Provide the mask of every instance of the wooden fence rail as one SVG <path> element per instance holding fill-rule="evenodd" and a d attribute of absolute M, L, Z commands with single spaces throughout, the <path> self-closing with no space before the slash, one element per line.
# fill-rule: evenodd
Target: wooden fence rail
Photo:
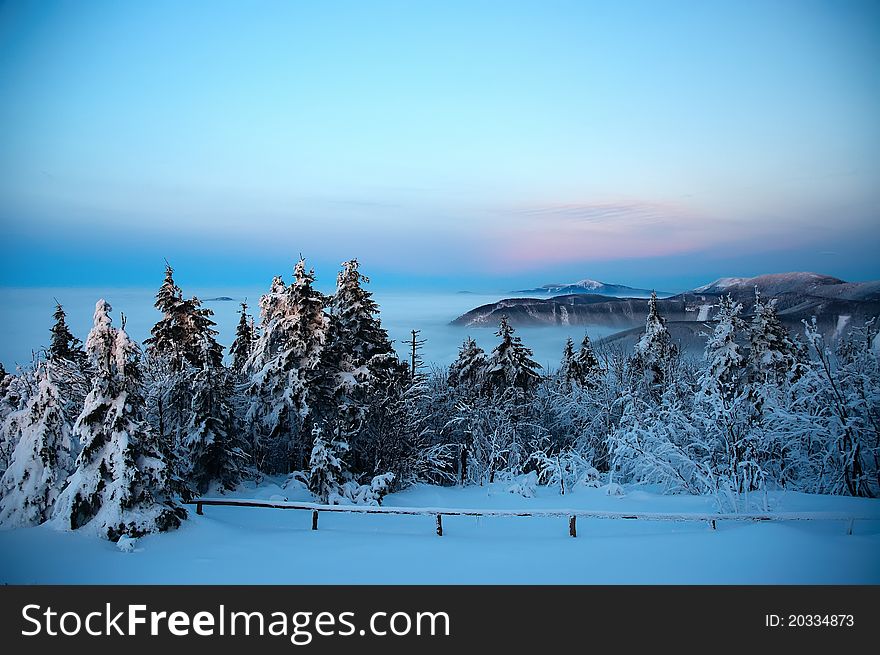
<path fill-rule="evenodd" d="M 436 535 L 443 536 L 442 516 L 551 517 L 567 517 L 569 521 L 569 533 L 571 537 L 577 537 L 576 518 L 666 521 L 687 521 L 706 522 L 714 530 L 718 521 L 805 521 L 824 520 L 845 522 L 847 534 L 851 534 L 855 520 L 880 520 L 880 516 L 856 515 L 827 512 L 773 513 L 681 513 L 627 512 L 561 509 L 516 510 L 494 509 L 462 509 L 427 507 L 398 507 L 342 505 L 323 505 L 317 503 L 247 499 L 197 498 L 186 504 L 196 505 L 196 513 L 202 516 L 204 506 L 253 507 L 262 508 L 304 510 L 312 512 L 312 530 L 318 530 L 318 512 L 436 516 Z"/>

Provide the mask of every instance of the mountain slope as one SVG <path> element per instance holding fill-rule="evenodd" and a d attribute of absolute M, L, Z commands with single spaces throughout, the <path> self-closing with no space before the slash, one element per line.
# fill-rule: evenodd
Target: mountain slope
<path fill-rule="evenodd" d="M 754 304 L 756 287 L 763 296 L 776 298 L 780 319 L 793 330 L 801 331 L 801 321 L 816 317 L 823 330 L 833 332 L 841 323 L 855 325 L 880 315 L 880 281 L 850 283 L 833 277 L 809 273 L 785 273 L 746 278 L 725 278 L 684 293 L 658 300 L 658 308 L 668 321 L 700 325 L 712 320 L 721 296 L 729 294 L 744 306 L 744 316 L 750 316 Z M 583 294 L 571 294 L 544 299 L 526 298 L 505 299 L 475 308 L 455 319 L 451 324 L 465 326 L 496 326 L 502 315 L 507 315 L 512 324 L 520 326 L 565 325 L 593 325 L 619 328 L 623 330 L 640 327 L 647 312 L 647 300 L 638 298 L 621 298 Z M 693 333 L 693 329 L 682 326 L 682 330 Z"/>
<path fill-rule="evenodd" d="M 615 297 L 646 298 L 651 295 L 651 291 L 617 284 L 610 284 L 590 279 L 584 279 L 576 282 L 560 284 L 547 284 L 536 288 L 516 291 L 513 293 L 532 294 L 561 295 L 584 294 L 591 294 Z M 658 292 L 658 295 L 665 296 L 671 295 Z"/>

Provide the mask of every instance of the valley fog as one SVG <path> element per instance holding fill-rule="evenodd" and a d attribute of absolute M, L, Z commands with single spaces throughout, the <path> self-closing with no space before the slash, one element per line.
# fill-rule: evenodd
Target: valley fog
<path fill-rule="evenodd" d="M 127 332 L 142 343 L 161 314 L 153 307 L 155 288 L 5 288 L 0 290 L 0 301 L 4 319 L 0 328 L 0 359 L 9 372 L 31 360 L 32 352 L 48 344 L 55 299 L 63 305 L 71 329 L 83 342 L 91 328 L 95 302 L 102 296 L 113 306 L 113 323 L 119 326 L 121 313 L 125 315 Z M 447 365 L 454 360 L 465 337 L 470 335 L 488 353 L 497 341 L 494 328 L 452 327 L 450 321 L 468 310 L 510 296 L 444 292 L 374 291 L 374 298 L 380 306 L 382 322 L 401 357 L 408 357 L 407 340 L 412 329 L 421 330 L 420 338 L 427 340 L 422 352 L 426 365 Z M 259 299 L 266 288 L 185 288 L 184 295 L 195 295 L 204 301 L 204 306 L 213 310 L 218 332 L 218 341 L 228 349 L 234 337 L 240 302 L 246 298 L 249 312 L 259 324 Z M 534 359 L 543 366 L 555 369 L 558 365 L 565 339 L 570 336 L 578 343 L 585 331 L 595 340 L 616 331 L 602 326 L 554 326 L 550 327 L 520 327 L 516 332 L 534 352 Z M 211 301 L 218 297 L 231 297 L 233 301 Z"/>

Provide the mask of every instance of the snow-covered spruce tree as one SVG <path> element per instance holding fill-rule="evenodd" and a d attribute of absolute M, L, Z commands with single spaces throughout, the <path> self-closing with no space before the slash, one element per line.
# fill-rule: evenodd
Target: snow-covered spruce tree
<path fill-rule="evenodd" d="M 398 455 L 383 451 L 383 443 L 376 441 L 380 426 L 386 424 L 390 410 L 414 383 L 409 367 L 401 363 L 379 318 L 379 308 L 368 291 L 362 286 L 370 280 L 360 272 L 357 260 L 344 261 L 337 277 L 336 291 L 330 302 L 331 324 L 329 344 L 324 359 L 327 376 L 328 404 L 323 419 L 329 429 L 340 434 L 351 446 L 351 466 L 356 475 L 374 475 L 388 471 L 391 466 L 389 459 L 396 459 Z M 399 446 L 399 433 L 395 427 L 395 436 L 383 435 Z"/>
<path fill-rule="evenodd" d="M 88 388 L 85 354 L 67 328 L 63 311 L 60 305 L 56 305 L 55 323 L 51 331 L 52 345 L 45 351 L 46 359 L 35 363 L 32 379 L 34 390 L 10 427 L 20 434 L 9 464 L 0 482 L 0 523 L 7 525 L 32 525 L 44 522 L 50 515 L 57 497 L 68 476 L 72 472 L 78 451 L 78 444 L 71 436 L 73 425 L 82 408 Z"/>
<path fill-rule="evenodd" d="M 300 259 L 295 268 L 294 281 L 285 291 L 285 297 L 273 305 L 277 310 L 263 315 L 271 319 L 264 329 L 260 339 L 272 340 L 273 344 L 265 342 L 258 346 L 259 357 L 253 362 L 261 362 L 266 355 L 270 355 L 260 369 L 254 372 L 247 392 L 250 399 L 247 420 L 256 439 L 258 449 L 264 450 L 269 470 L 287 471 L 307 467 L 311 443 L 310 431 L 302 427 L 316 418 L 312 410 L 322 405 L 324 371 L 321 365 L 330 322 L 324 311 L 324 297 L 313 287 L 314 271 L 306 271 L 304 259 Z"/>
<path fill-rule="evenodd" d="M 532 360 L 532 351 L 522 344 L 520 337 L 514 335 L 514 330 L 506 316 L 502 316 L 496 336 L 500 337 L 501 341 L 488 356 L 485 370 L 488 381 L 493 390 L 502 390 L 512 387 L 525 392 L 533 390 L 535 386 L 541 379 L 538 370 L 542 367 L 538 363 Z"/>
<path fill-rule="evenodd" d="M 258 331 L 252 329 L 253 342 L 250 353 L 243 367 L 244 372 L 253 373 L 260 371 L 283 348 L 287 338 L 285 330 L 287 324 L 285 320 L 290 311 L 289 305 L 290 295 L 282 276 L 275 276 L 267 293 L 261 296 L 259 301 L 260 313 L 260 327 Z"/>
<path fill-rule="evenodd" d="M 343 357 L 350 372 L 368 364 L 375 355 L 385 355 L 393 352 L 392 344 L 379 319 L 379 307 L 372 297 L 372 293 L 363 288 L 363 283 L 369 283 L 369 278 L 360 273 L 358 261 L 354 259 L 342 263 L 342 269 L 338 275 L 336 291 L 330 302 L 330 313 L 333 318 L 335 355 Z"/>
<path fill-rule="evenodd" d="M 232 416 L 231 387 L 226 383 L 222 360 L 222 347 L 217 342 L 212 310 L 202 307 L 198 297 L 185 299 L 181 290 L 173 280 L 173 270 L 167 265 L 164 282 L 157 293 L 155 305 L 162 314 L 145 343 L 147 347 L 147 416 L 158 437 L 158 444 L 167 466 L 167 474 L 175 491 L 186 495 L 188 485 L 204 490 L 214 472 L 227 482 L 237 478 L 222 472 L 227 465 L 236 471 L 238 467 L 236 450 L 223 446 L 215 450 L 215 429 L 224 434 Z M 215 460 L 226 452 L 232 459 L 228 464 Z M 227 442 L 221 433 L 216 438 L 221 445 Z"/>
<path fill-rule="evenodd" d="M 165 279 L 156 296 L 155 306 L 163 315 L 151 330 L 151 337 L 145 340 L 146 352 L 149 356 L 162 358 L 168 361 L 172 371 L 180 371 L 185 369 L 187 365 L 198 368 L 205 365 L 220 366 L 222 362 L 222 349 L 216 341 L 217 332 L 212 310 L 202 307 L 200 299 L 194 297 L 187 299 L 183 298 L 182 292 L 173 279 L 173 270 L 169 264 L 166 268 Z"/>
<path fill-rule="evenodd" d="M 61 304 L 56 302 L 56 308 L 53 317 L 56 321 L 51 329 L 51 340 L 47 355 L 54 360 L 66 360 L 82 366 L 86 364 L 86 356 L 81 341 L 71 333 L 66 322 L 66 315 Z"/>
<path fill-rule="evenodd" d="M 728 400 L 734 397 L 742 387 L 745 372 L 744 367 L 745 359 L 739 342 L 746 329 L 745 323 L 740 316 L 743 308 L 742 304 L 735 302 L 729 294 L 720 298 L 718 311 L 715 317 L 716 325 L 706 344 L 705 351 L 706 366 L 701 377 L 701 384 L 704 394 L 716 394 L 722 399 Z"/>
<path fill-rule="evenodd" d="M 245 301 L 241 303 L 240 319 L 236 329 L 236 333 L 235 338 L 229 349 L 229 353 L 231 357 L 231 369 L 237 373 L 241 373 L 245 370 L 246 364 L 254 346 L 255 336 L 251 318 L 247 313 L 247 305 Z"/>
<path fill-rule="evenodd" d="M 331 496 L 338 493 L 344 481 L 344 474 L 346 467 L 343 458 L 349 449 L 348 443 L 340 440 L 327 441 L 322 437 L 320 428 L 316 426 L 313 430 L 313 445 L 309 461 L 309 488 L 321 502 L 326 504 Z"/>
<path fill-rule="evenodd" d="M 485 353 L 471 337 L 467 337 L 459 349 L 459 353 L 455 362 L 450 366 L 447 379 L 449 385 L 455 387 L 464 387 L 476 385 L 481 381 L 485 373 L 486 359 Z"/>
<path fill-rule="evenodd" d="M 576 359 L 580 378 L 576 381 L 583 387 L 594 389 L 598 387 L 605 371 L 603 366 L 597 357 L 594 350 L 589 336 L 585 332 Z"/>
<path fill-rule="evenodd" d="M 776 299 L 763 300 L 756 286 L 755 293 L 755 307 L 750 329 L 750 349 L 748 359 L 751 383 L 755 386 L 766 385 L 778 387 L 795 380 L 802 372 L 802 367 L 805 357 L 802 347 L 792 339 L 776 314 Z"/>
<path fill-rule="evenodd" d="M 557 375 L 563 383 L 570 388 L 574 385 L 583 388 L 596 388 L 604 372 L 603 368 L 595 354 L 589 336 L 585 334 L 579 350 L 575 351 L 572 339 L 568 338 L 564 347 L 560 368 Z"/>
<path fill-rule="evenodd" d="M 37 365 L 36 361 L 33 366 L 25 368 L 20 366 L 16 375 L 8 374 L 2 379 L 2 396 L 0 396 L 0 471 L 5 471 L 12 459 L 12 455 L 21 436 L 23 423 L 26 419 L 29 400 L 38 393 L 35 372 Z"/>
<path fill-rule="evenodd" d="M 232 401 L 234 393 L 233 373 L 225 368 L 208 365 L 196 371 L 191 380 L 191 406 L 189 422 L 181 445 L 187 465 L 184 474 L 185 479 L 198 493 L 203 494 L 215 483 L 221 490 L 232 490 L 240 483 L 248 462 L 247 445 L 241 437 L 241 432 L 237 424 Z"/>
<path fill-rule="evenodd" d="M 36 525 L 49 519 L 57 498 L 68 477 L 73 470 L 77 452 L 77 444 L 72 436 L 72 425 L 69 419 L 69 410 L 58 381 L 65 373 L 63 362 L 71 362 L 50 357 L 35 372 L 38 392 L 29 402 L 25 415 L 20 420 L 21 435 L 12 456 L 12 461 L 0 480 L 0 524 L 9 527 Z"/>
<path fill-rule="evenodd" d="M 648 304 L 648 312 L 645 331 L 635 346 L 634 367 L 645 376 L 653 386 L 662 385 L 665 380 L 667 367 L 677 352 L 677 348 L 673 343 L 664 318 L 660 314 L 658 309 L 656 292 L 652 291 Z"/>
<path fill-rule="evenodd" d="M 375 367 L 371 377 L 369 389 L 362 402 L 363 418 L 353 440 L 352 467 L 356 475 L 368 477 L 391 473 L 397 486 L 411 482 L 416 476 L 415 470 L 421 465 L 423 452 L 430 446 L 425 425 L 425 418 L 420 412 L 426 391 L 425 382 L 421 377 L 412 380 L 409 367 L 397 359 L 395 355 L 388 353 L 386 362 Z"/>
<path fill-rule="evenodd" d="M 169 362 L 172 371 L 178 371 L 182 369 L 186 360 L 183 351 L 186 339 L 184 321 L 181 315 L 185 312 L 182 290 L 176 284 L 173 278 L 173 268 L 166 263 L 165 278 L 156 295 L 154 306 L 164 315 L 151 329 L 151 336 L 144 341 L 146 354 L 151 357 L 161 358 Z"/>
<path fill-rule="evenodd" d="M 697 400 L 705 418 L 704 432 L 707 440 L 714 448 L 714 471 L 730 488 L 730 492 L 744 497 L 762 487 L 767 476 L 763 466 L 767 459 L 764 432 L 758 424 L 754 406 L 744 385 L 746 375 L 745 360 L 739 345 L 746 327 L 740 316 L 742 305 L 735 302 L 730 295 L 720 298 L 715 327 L 704 349 L 707 364 L 700 374 Z"/>
<path fill-rule="evenodd" d="M 566 340 L 559 369 L 557 374 L 562 382 L 570 387 L 572 384 L 576 384 L 576 380 L 580 379 L 579 368 L 574 348 L 574 342 L 569 336 Z"/>
<path fill-rule="evenodd" d="M 115 541 L 124 535 L 136 537 L 151 532 L 176 528 L 186 516 L 185 510 L 174 501 L 167 487 L 166 465 L 146 421 L 139 366 L 139 349 L 123 329 L 113 328 L 109 314 L 111 307 L 103 298 L 96 305 L 94 325 L 85 344 L 94 372 L 93 386 L 85 401 L 85 405 L 74 427 L 74 436 L 82 446 L 74 471 L 56 503 L 54 516 L 65 528 L 78 529 L 88 524 L 104 537 Z"/>

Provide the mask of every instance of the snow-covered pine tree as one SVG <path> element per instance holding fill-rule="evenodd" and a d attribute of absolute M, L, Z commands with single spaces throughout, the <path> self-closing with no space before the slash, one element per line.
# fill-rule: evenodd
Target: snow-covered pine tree
<path fill-rule="evenodd" d="M 565 344 L 558 374 L 561 381 L 569 386 L 576 383 L 581 378 L 579 370 L 579 366 L 574 349 L 574 344 L 572 338 L 568 337 Z"/>
<path fill-rule="evenodd" d="M 272 307 L 263 316 L 270 319 L 260 338 L 263 342 L 255 353 L 259 355 L 251 360 L 259 364 L 267 354 L 271 355 L 253 375 L 248 394 L 251 400 L 247 415 L 247 419 L 256 438 L 258 449 L 266 449 L 273 470 L 289 470 L 307 466 L 307 454 L 310 449 L 310 436 L 301 429 L 306 421 L 315 419 L 314 411 L 321 403 L 323 392 L 323 354 L 330 322 L 324 311 L 324 297 L 312 286 L 315 278 L 313 271 L 306 271 L 304 259 L 300 259 L 295 268 L 294 281 L 286 291 L 283 299 L 274 298 L 272 303 L 261 303 L 265 308 Z"/>
<path fill-rule="evenodd" d="M 139 365 L 139 349 L 123 329 L 113 328 L 109 314 L 111 306 L 102 299 L 96 305 L 93 327 L 85 344 L 94 372 L 93 386 L 85 401 L 85 405 L 74 427 L 74 435 L 82 447 L 74 471 L 56 503 L 54 515 L 61 525 L 73 530 L 90 524 L 100 535 L 115 541 L 124 535 L 136 537 L 151 532 L 176 528 L 186 516 L 185 510 L 175 502 L 168 489 L 166 465 L 144 418 L 145 412 Z"/>
<path fill-rule="evenodd" d="M 199 493 L 204 495 L 214 483 L 222 490 L 233 490 L 240 482 L 248 460 L 247 446 L 241 438 L 235 418 L 232 401 L 234 390 L 233 373 L 222 367 L 207 366 L 196 371 L 191 380 L 191 407 L 188 425 L 181 445 L 186 464 L 185 479 Z"/>
<path fill-rule="evenodd" d="M 743 382 L 743 366 L 745 361 L 739 341 L 746 327 L 740 315 L 743 308 L 742 304 L 734 301 L 729 294 L 720 298 L 718 311 L 715 317 L 716 325 L 706 344 L 705 351 L 706 366 L 701 377 L 701 387 L 705 395 L 716 394 L 729 401 L 738 391 Z"/>
<path fill-rule="evenodd" d="M 216 340 L 217 335 L 216 324 L 212 319 L 214 312 L 209 308 L 202 307 L 200 299 L 194 296 L 183 303 L 186 309 L 184 316 L 186 320 L 187 348 L 184 352 L 186 357 L 194 367 L 199 368 L 210 367 L 217 368 L 222 366 L 223 358 L 223 347 Z"/>
<path fill-rule="evenodd" d="M 205 384 L 219 383 L 222 378 L 222 347 L 217 342 L 212 310 L 203 307 L 197 297 L 186 299 L 173 278 L 173 270 L 168 264 L 163 283 L 157 292 L 155 306 L 163 314 L 146 341 L 148 389 L 147 400 L 147 416 L 158 436 L 157 442 L 166 463 L 170 485 L 176 492 L 185 493 L 189 476 L 199 469 L 197 486 L 204 486 L 204 473 L 197 461 L 209 447 L 199 442 L 200 437 L 211 438 L 204 430 L 205 426 L 223 425 L 231 413 L 231 395 L 225 392 L 226 386 L 221 384 L 215 389 L 204 389 Z M 205 407 L 193 405 L 204 401 Z"/>
<path fill-rule="evenodd" d="M 342 271 L 338 274 L 336 291 L 330 302 L 330 310 L 334 325 L 334 344 L 337 351 L 336 355 L 344 358 L 347 364 L 344 368 L 351 372 L 367 364 L 375 355 L 383 355 L 393 352 L 391 342 L 379 319 L 379 307 L 372 297 L 372 293 L 364 289 L 363 283 L 369 283 L 369 278 L 360 273 L 358 260 L 354 259 L 342 263 Z"/>
<path fill-rule="evenodd" d="M 184 299 L 181 290 L 173 280 L 173 269 L 167 264 L 164 281 L 157 293 L 154 306 L 164 315 L 151 329 L 151 337 L 145 340 L 146 352 L 150 357 L 165 359 L 169 364 L 172 372 L 183 371 L 187 365 L 198 368 L 206 365 L 219 366 L 222 362 L 222 348 L 216 341 L 217 332 L 211 309 L 202 307 L 200 300 L 196 297 Z"/>
<path fill-rule="evenodd" d="M 658 386 L 664 382 L 667 366 L 678 350 L 673 343 L 664 318 L 660 314 L 658 309 L 656 292 L 652 291 L 648 304 L 648 312 L 645 331 L 635 346 L 635 354 L 634 363 L 639 371 L 650 376 L 651 383 Z"/>
<path fill-rule="evenodd" d="M 12 461 L 0 480 L 0 523 L 8 527 L 36 525 L 49 519 L 57 498 L 75 464 L 77 445 L 72 436 L 72 426 L 68 417 L 68 410 L 58 379 L 65 374 L 62 362 L 70 364 L 70 360 L 62 360 L 51 358 L 40 364 L 35 374 L 38 392 L 28 403 L 27 411 L 20 421 L 21 436 L 12 455 Z"/>
<path fill-rule="evenodd" d="M 776 299 L 765 301 L 755 287 L 755 307 L 750 329 L 750 349 L 748 359 L 751 382 L 755 385 L 779 386 L 795 380 L 802 372 L 802 366 L 805 355 L 801 346 L 793 340 L 779 319 L 776 310 Z"/>
<path fill-rule="evenodd" d="M 585 388 L 594 389 L 599 386 L 601 379 L 605 372 L 604 368 L 595 353 L 589 336 L 585 333 L 580 346 L 577 356 L 578 371 L 581 376 L 579 382 L 581 386 Z"/>
<path fill-rule="evenodd" d="M 269 292 L 261 296 L 259 303 L 260 309 L 260 330 L 251 330 L 254 339 L 249 356 L 243 367 L 244 372 L 255 373 L 261 370 L 281 349 L 286 340 L 285 327 L 285 318 L 290 313 L 289 302 L 289 291 L 282 276 L 274 276 Z"/>
<path fill-rule="evenodd" d="M 698 384 L 700 391 L 696 398 L 699 415 L 704 417 L 703 431 L 708 444 L 713 448 L 712 456 L 715 477 L 726 485 L 727 493 L 747 499 L 749 494 L 761 488 L 766 477 L 762 465 L 767 447 L 762 431 L 755 423 L 755 408 L 744 388 L 745 376 L 745 359 L 739 342 L 747 326 L 740 316 L 743 307 L 728 294 L 720 299 L 715 326 L 707 341 L 705 352 L 706 365 L 699 374 Z"/>
<path fill-rule="evenodd" d="M 500 337 L 501 341 L 493 350 L 487 359 L 486 370 L 487 380 L 493 389 L 502 391 L 507 388 L 512 387 L 525 391 L 532 390 L 540 380 L 540 375 L 537 371 L 542 367 L 536 362 L 531 359 L 533 352 L 522 343 L 520 337 L 514 335 L 515 330 L 510 324 L 507 316 L 502 316 L 496 336 Z"/>
<path fill-rule="evenodd" d="M 178 371 L 183 368 L 185 359 L 182 351 L 185 339 L 183 323 L 180 319 L 184 302 L 182 291 L 176 284 L 173 278 L 173 268 L 166 262 L 165 278 L 157 293 L 154 305 L 163 315 L 151 330 L 151 336 L 144 341 L 146 354 L 151 357 L 160 358 L 169 362 L 172 371 Z"/>
<path fill-rule="evenodd" d="M 330 301 L 330 336 L 324 359 L 324 368 L 327 373 L 327 409 L 323 419 L 328 429 L 339 433 L 351 446 L 352 467 L 359 471 L 372 472 L 379 446 L 373 442 L 364 427 L 368 411 L 375 414 L 370 420 L 374 427 L 383 422 L 386 409 L 395 402 L 412 382 L 408 367 L 401 363 L 379 318 L 379 308 L 369 292 L 362 286 L 370 280 L 360 272 L 358 261 L 354 259 L 343 263 L 337 278 L 336 292 Z"/>
<path fill-rule="evenodd" d="M 230 347 L 229 352 L 231 359 L 231 369 L 237 373 L 242 373 L 245 369 L 246 364 L 254 346 L 255 336 L 251 317 L 247 313 L 247 305 L 245 301 L 241 303 L 240 319 L 236 329 L 236 335 L 234 340 Z"/>
<path fill-rule="evenodd" d="M 471 337 L 467 337 L 460 347 L 458 356 L 455 362 L 450 366 L 448 374 L 448 384 L 453 387 L 474 385 L 480 381 L 485 373 L 486 359 L 485 353 Z"/>
<path fill-rule="evenodd" d="M 61 359 L 70 361 L 80 365 L 85 364 L 86 357 L 82 346 L 82 342 L 71 333 L 66 322 L 66 315 L 61 304 L 56 302 L 56 307 L 53 317 L 56 321 L 51 329 L 51 340 L 47 356 L 57 360 Z"/>
<path fill-rule="evenodd" d="M 8 374 L 2 379 L 2 396 L 0 396 L 0 472 L 5 471 L 11 461 L 14 450 L 21 436 L 23 423 L 27 417 L 27 410 L 30 399 L 37 393 L 37 386 L 34 373 L 37 367 L 36 363 L 31 367 L 25 368 L 19 367 L 16 375 Z"/>
<path fill-rule="evenodd" d="M 322 437 L 320 428 L 316 426 L 313 430 L 313 445 L 309 461 L 309 488 L 315 495 L 321 503 L 327 503 L 331 495 L 338 493 L 343 481 L 344 473 L 346 466 L 342 458 L 349 449 L 348 444 L 340 440 L 327 441 Z"/>

